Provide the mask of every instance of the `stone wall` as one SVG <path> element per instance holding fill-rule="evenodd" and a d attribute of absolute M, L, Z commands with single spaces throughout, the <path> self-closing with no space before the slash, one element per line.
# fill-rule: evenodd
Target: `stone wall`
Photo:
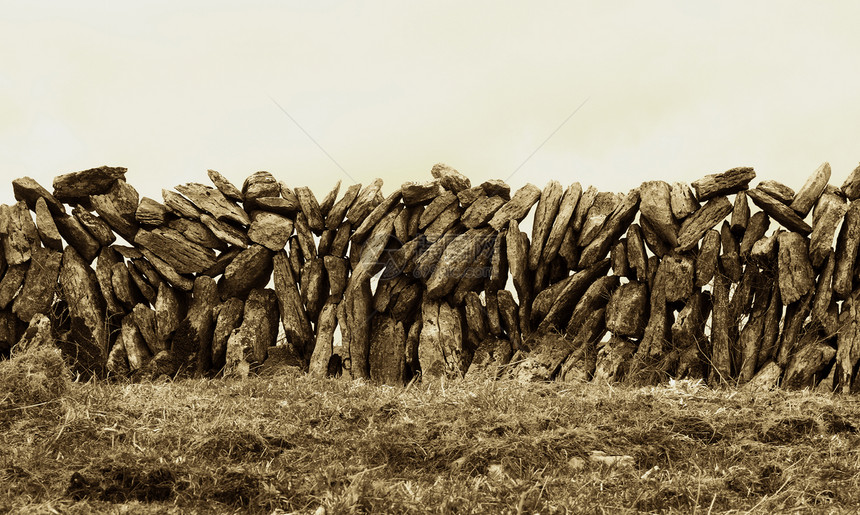
<path fill-rule="evenodd" d="M 434 165 L 430 182 L 408 182 L 384 195 L 382 181 L 328 190 L 320 200 L 306 187 L 291 188 L 267 172 L 256 172 L 238 189 L 217 172 L 208 171 L 212 186 L 190 183 L 162 192 L 161 202 L 143 197 L 126 181 L 126 168 L 104 167 L 57 176 L 51 193 L 28 177 L 12 181 L 17 205 L 0 205 L 0 350 L 9 348 L 47 316 L 54 337 L 78 373 L 89 375 L 181 376 L 244 375 L 268 366 L 297 366 L 316 376 L 338 376 L 401 385 L 420 374 L 424 381 L 468 375 L 513 376 L 520 379 L 652 383 L 673 378 L 702 379 L 706 382 L 851 390 L 860 353 L 860 318 L 857 252 L 860 237 L 860 166 L 840 188 L 829 185 L 831 170 L 825 162 L 797 192 L 775 181 L 761 181 L 752 189 L 753 168 L 737 168 L 686 184 L 649 181 L 623 195 L 551 180 L 542 190 L 530 183 L 513 193 L 502 180 L 475 185 L 449 165 Z M 518 225 L 534 209 L 531 228 Z"/>

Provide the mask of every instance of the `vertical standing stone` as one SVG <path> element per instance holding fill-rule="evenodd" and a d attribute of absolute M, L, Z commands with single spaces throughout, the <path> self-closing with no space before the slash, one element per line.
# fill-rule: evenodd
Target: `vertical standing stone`
<path fill-rule="evenodd" d="M 95 274 L 73 247 L 67 247 L 64 252 L 59 277 L 59 282 L 63 297 L 68 303 L 71 329 L 70 340 L 61 345 L 64 352 L 75 360 L 75 369 L 86 375 L 99 375 L 103 372 L 108 352 L 108 340 L 105 321 L 105 304 L 98 287 Z"/>

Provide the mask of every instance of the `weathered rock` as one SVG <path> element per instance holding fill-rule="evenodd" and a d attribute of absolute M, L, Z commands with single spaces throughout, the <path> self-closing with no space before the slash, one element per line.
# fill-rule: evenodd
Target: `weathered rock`
<path fill-rule="evenodd" d="M 493 337 L 489 337 L 482 340 L 478 345 L 473 355 L 473 358 L 465 375 L 466 379 L 486 378 L 495 379 L 499 378 L 503 371 L 510 361 L 513 352 L 511 344 L 508 340 Z"/>
<path fill-rule="evenodd" d="M 811 303 L 814 292 L 809 292 L 796 302 L 788 305 L 785 314 L 782 333 L 780 339 L 778 352 L 776 353 L 777 363 L 782 366 L 786 366 L 793 355 L 800 341 L 803 327 L 811 309 Z"/>
<path fill-rule="evenodd" d="M 168 220 L 170 209 L 166 206 L 148 197 L 143 197 L 135 213 L 135 219 L 140 225 L 153 226 L 163 225 Z"/>
<path fill-rule="evenodd" d="M 273 252 L 260 245 L 253 245 L 242 252 L 228 265 L 218 286 L 221 298 L 237 297 L 242 298 L 253 289 L 262 288 L 269 282 L 273 269 Z"/>
<path fill-rule="evenodd" d="M 399 214 L 401 207 L 399 204 L 401 194 L 399 190 L 391 194 L 380 203 L 374 207 L 372 211 L 367 215 L 359 226 L 354 231 L 352 237 L 352 241 L 362 243 L 375 229 L 378 224 L 391 213 L 392 209 L 397 209 Z M 392 221 L 392 229 L 393 227 L 393 219 Z"/>
<path fill-rule="evenodd" d="M 778 256 L 779 262 L 779 282 L 783 303 L 787 305 L 795 302 L 814 288 L 814 273 L 808 256 L 808 240 L 799 234 L 792 232 L 785 232 L 780 234 L 778 238 L 779 252 Z"/>
<path fill-rule="evenodd" d="M 174 290 L 164 282 L 159 288 L 155 305 L 157 336 L 161 341 L 167 341 L 175 331 L 179 324 L 186 314 L 185 307 Z"/>
<path fill-rule="evenodd" d="M 634 278 L 631 272 L 628 264 L 627 249 L 627 242 L 626 238 L 623 238 L 614 245 L 610 252 L 611 267 L 613 274 L 622 277 Z"/>
<path fill-rule="evenodd" d="M 266 171 L 258 171 L 246 178 L 243 184 L 241 193 L 244 201 L 253 203 L 257 199 L 263 197 L 277 197 L 281 196 L 281 188 L 278 182 L 272 174 Z"/>
<path fill-rule="evenodd" d="M 488 197 L 484 189 L 479 186 L 474 187 L 462 190 L 456 194 L 456 197 L 463 208 L 467 208 L 480 199 Z M 447 192 L 449 190 L 443 190 Z"/>
<path fill-rule="evenodd" d="M 852 171 L 846 179 L 841 187 L 841 190 L 850 202 L 860 198 L 860 165 Z"/>
<path fill-rule="evenodd" d="M 712 229 L 730 213 L 732 209 L 732 203 L 724 196 L 711 198 L 703 207 L 687 218 L 684 221 L 679 232 L 678 243 L 678 250 L 683 252 L 693 249 L 707 232 Z"/>
<path fill-rule="evenodd" d="M 770 224 L 770 220 L 766 213 L 759 211 L 752 215 L 749 219 L 741 241 L 739 251 L 742 258 L 748 258 L 755 243 L 765 236 Z"/>
<path fill-rule="evenodd" d="M 149 303 L 154 303 L 156 299 L 157 289 L 157 285 L 149 282 L 134 264 L 135 262 L 133 261 L 128 264 L 128 274 L 139 291 Z M 142 258 L 137 261 L 146 261 Z"/>
<path fill-rule="evenodd" d="M 108 192 L 118 179 L 125 179 L 126 168 L 104 166 L 96 168 L 59 175 L 53 179 L 54 196 L 58 201 L 71 202 L 93 195 L 98 195 Z"/>
<path fill-rule="evenodd" d="M 470 188 L 471 184 L 469 179 L 455 169 L 443 163 L 437 163 L 432 167 L 431 172 L 432 176 L 437 179 L 444 188 L 451 191 L 456 194 L 462 190 Z"/>
<path fill-rule="evenodd" d="M 152 355 L 142 335 L 134 321 L 133 315 L 129 314 L 122 319 L 120 337 L 115 345 L 122 345 L 125 349 L 130 371 L 134 372 L 144 367 L 152 357 Z"/>
<path fill-rule="evenodd" d="M 341 184 L 341 180 L 338 180 L 335 185 L 326 195 L 319 204 L 320 212 L 324 219 L 326 218 L 328 214 L 331 210 L 334 205 L 337 196 L 340 190 Z"/>
<path fill-rule="evenodd" d="M 337 309 L 340 302 L 339 298 L 334 299 L 330 298 L 323 307 L 320 313 L 316 326 L 316 339 L 312 354 L 310 358 L 309 373 L 312 377 L 326 377 L 328 370 L 328 365 L 331 359 L 333 351 L 334 332 L 337 326 Z"/>
<path fill-rule="evenodd" d="M 12 306 L 13 311 L 23 322 L 29 322 L 37 314 L 43 314 L 47 313 L 53 301 L 56 289 L 62 257 L 62 253 L 39 247 L 33 247 L 32 256 L 20 294 L 16 297 Z"/>
<path fill-rule="evenodd" d="M 306 306 L 310 320 L 316 320 L 321 310 L 329 295 L 329 290 L 325 272 L 323 258 L 316 258 L 305 263 L 302 272 L 300 284 L 300 289 L 302 293 L 302 299 Z"/>
<path fill-rule="evenodd" d="M 657 232 L 647 218 L 643 217 L 640 217 L 641 232 L 645 243 L 649 250 L 656 256 L 661 258 L 672 251 L 675 247 L 668 244 L 663 238 L 659 236 Z"/>
<path fill-rule="evenodd" d="M 584 247 L 593 241 L 595 237 L 599 234 L 606 221 L 618 205 L 621 200 L 621 195 L 611 192 L 599 192 L 595 196 L 586 216 L 579 234 L 578 243 L 579 247 Z"/>
<path fill-rule="evenodd" d="M 641 199 L 639 209 L 641 214 L 651 225 L 658 236 L 673 248 L 677 246 L 679 226 L 672 214 L 671 203 L 671 190 L 669 184 L 663 181 L 646 181 L 640 187 L 640 193 Z"/>
<path fill-rule="evenodd" d="M 424 236 L 430 243 L 434 242 L 450 231 L 453 228 L 457 226 L 462 215 L 462 209 L 454 202 L 435 218 L 432 223 L 427 226 L 424 231 Z"/>
<path fill-rule="evenodd" d="M 519 311 L 518 306 L 510 291 L 502 289 L 497 292 L 498 309 L 502 324 L 514 351 L 520 350 L 523 345 L 522 331 L 520 327 L 520 322 L 518 314 Z"/>
<path fill-rule="evenodd" d="M 100 217 L 118 234 L 128 241 L 132 242 L 139 227 L 136 220 L 135 216 L 139 203 L 139 196 L 137 191 L 122 179 L 118 179 L 105 194 L 93 195 L 89 198 L 93 207 Z"/>
<path fill-rule="evenodd" d="M 353 277 L 364 279 L 369 279 L 385 267 L 387 263 L 381 259 L 389 242 L 395 220 L 402 206 L 397 206 L 394 210 L 390 211 L 374 228 L 372 233 L 364 243 L 361 252 L 359 261 L 353 268 Z M 353 242 L 353 249 L 355 249 L 355 242 Z"/>
<path fill-rule="evenodd" d="M 540 259 L 542 263 L 548 264 L 552 262 L 558 254 L 560 248 L 566 231 L 570 224 L 578 204 L 582 195 L 582 186 L 577 182 L 568 186 L 560 202 L 558 211 L 548 235 Z"/>
<path fill-rule="evenodd" d="M 858 248 L 860 244 L 860 200 L 855 200 L 850 203 L 843 220 L 836 246 L 836 267 L 833 285 L 834 290 L 838 297 L 844 299 L 853 291 L 852 280 Z"/>
<path fill-rule="evenodd" d="M 457 195 L 446 190 L 432 201 L 424 210 L 421 214 L 419 220 L 419 229 L 424 229 L 432 223 L 444 212 L 450 208 L 450 206 L 457 203 Z"/>
<path fill-rule="evenodd" d="M 763 333 L 770 297 L 770 288 L 760 288 L 755 294 L 755 299 L 748 320 L 739 334 L 738 345 L 741 355 L 737 368 L 737 375 L 740 382 L 745 383 L 753 379 L 755 373 L 758 368 L 758 357 L 761 353 L 761 347 L 763 343 Z"/>
<path fill-rule="evenodd" d="M 261 365 L 267 357 L 267 350 L 275 345 L 278 332 L 278 314 L 275 291 L 269 289 L 253 289 L 245 302 L 241 325 L 230 334 L 227 344 L 226 361 L 224 368 L 224 376 L 236 375 L 241 376 L 246 375 L 247 371 Z"/>
<path fill-rule="evenodd" d="M 341 327 L 342 339 L 342 356 L 344 363 L 344 376 L 349 379 L 369 379 L 369 358 L 370 335 L 372 319 L 372 296 L 369 279 L 351 280 L 339 308 L 339 323 Z"/>
<path fill-rule="evenodd" d="M 228 222 L 233 222 L 242 225 L 249 225 L 251 222 L 250 218 L 245 211 L 232 201 L 227 199 L 219 189 L 213 188 L 197 183 L 188 183 L 183 185 L 178 185 L 174 188 L 187 198 L 201 211 L 208 213 L 218 220 Z"/>
<path fill-rule="evenodd" d="M 581 232 L 588 217 L 588 213 L 593 205 L 599 192 L 594 186 L 589 186 L 587 190 L 582 195 L 570 222 L 571 227 L 574 232 L 579 233 Z"/>
<path fill-rule="evenodd" d="M 463 351 L 463 336 L 462 317 L 458 309 L 450 306 L 445 301 L 439 302 L 428 300 L 424 300 L 421 307 L 422 321 L 418 351 L 418 356 L 422 372 L 422 379 L 429 382 L 443 378 L 461 378 L 464 372 Z"/>
<path fill-rule="evenodd" d="M 217 171 L 209 169 L 207 173 L 210 180 L 215 186 L 226 198 L 241 202 L 244 201 L 244 197 L 241 192 L 236 186 L 220 173 Z"/>
<path fill-rule="evenodd" d="M 497 196 L 489 197 L 483 196 L 468 207 L 462 215 L 461 220 L 464 226 L 470 229 L 480 227 L 488 223 L 499 209 L 507 202 L 501 197 Z"/>
<path fill-rule="evenodd" d="M 326 216 L 326 228 L 332 230 L 337 229 L 342 223 L 347 212 L 355 201 L 361 189 L 361 184 L 354 184 L 349 186 L 345 192 L 343 197 L 334 204 Z"/>
<path fill-rule="evenodd" d="M 167 227 L 180 233 L 189 240 L 205 248 L 222 251 L 226 251 L 228 248 L 227 244 L 216 236 L 205 224 L 200 221 L 183 218 L 177 218 L 167 222 Z"/>
<path fill-rule="evenodd" d="M 301 271 L 304 265 L 305 260 L 302 251 L 301 246 L 299 243 L 298 236 L 293 235 L 290 239 L 289 244 L 289 260 L 293 275 L 298 283 L 300 280 Z"/>
<path fill-rule="evenodd" d="M 696 192 L 697 200 L 704 201 L 713 198 L 730 194 L 746 189 L 750 181 L 755 177 L 755 173 L 753 169 L 749 167 L 741 167 L 731 169 L 725 172 L 708 175 L 692 183 L 692 185 Z"/>
<path fill-rule="evenodd" d="M 753 391 L 767 391 L 776 387 L 782 374 L 782 369 L 777 363 L 770 361 L 762 366 L 758 372 L 750 382 L 746 383 L 743 387 L 744 390 Z"/>
<path fill-rule="evenodd" d="M 302 212 L 305 216 L 308 222 L 310 229 L 316 234 L 321 234 L 325 227 L 325 223 L 320 206 L 313 192 L 307 187 L 296 187 L 295 192 L 301 206 Z"/>
<path fill-rule="evenodd" d="M 779 338 L 780 324 L 784 310 L 779 291 L 778 282 L 774 281 L 770 289 L 770 298 L 763 326 L 762 336 L 762 340 L 757 361 L 757 366 L 762 369 L 766 363 L 776 357 L 778 338 Z"/>
<path fill-rule="evenodd" d="M 174 268 L 179 274 L 192 273 L 200 273 L 215 264 L 216 260 L 214 251 L 192 242 L 177 231 L 163 227 L 158 227 L 151 230 L 140 229 L 134 238 L 134 243 L 154 254 Z"/>
<path fill-rule="evenodd" d="M 200 218 L 200 210 L 190 201 L 178 193 L 166 189 L 162 189 L 162 196 L 165 206 L 177 215 L 186 218 L 195 220 Z"/>
<path fill-rule="evenodd" d="M 761 190 L 757 189 L 748 190 L 748 195 L 756 205 L 783 226 L 791 231 L 797 232 L 807 236 L 813 229 L 787 206 Z"/>
<path fill-rule="evenodd" d="M 589 313 L 584 319 L 581 326 L 573 337 L 573 345 L 574 349 L 561 365 L 555 380 L 569 382 L 588 382 L 595 373 L 597 353 L 597 343 L 606 332 L 605 325 L 605 306 Z M 568 330 L 568 335 L 572 334 Z"/>
<path fill-rule="evenodd" d="M 252 243 L 245 233 L 225 222 L 220 221 L 205 213 L 200 215 L 200 221 L 206 229 L 214 235 L 218 239 L 223 242 L 220 246 L 227 244 L 242 248 L 246 248 Z"/>
<path fill-rule="evenodd" d="M 252 207 L 257 210 L 262 210 L 286 216 L 294 216 L 301 208 L 297 198 L 295 200 L 278 197 L 259 197 L 244 205 L 249 209 Z"/>
<path fill-rule="evenodd" d="M 57 251 L 62 251 L 63 243 L 57 227 L 49 209 L 44 199 L 40 197 L 35 203 L 36 225 L 40 240 L 45 247 Z M 5 263 L 5 253 L 3 257 Z"/>
<path fill-rule="evenodd" d="M 813 214 L 813 228 L 810 238 L 810 259 L 814 267 L 819 267 L 832 249 L 834 235 L 837 227 L 845 215 L 848 208 L 843 198 L 838 195 L 830 193 L 824 193 L 819 199 Z"/>
<path fill-rule="evenodd" d="M 749 203 L 745 191 L 739 191 L 736 195 L 731 217 L 731 231 L 737 238 L 741 238 L 744 234 L 750 219 L 750 212 Z"/>
<path fill-rule="evenodd" d="M 770 236 L 765 236 L 754 243 L 750 253 L 749 260 L 754 263 L 763 268 L 773 267 L 776 263 L 777 255 L 777 245 L 778 235 L 782 232 L 781 228 L 777 228 Z"/>
<path fill-rule="evenodd" d="M 521 221 L 526 215 L 531 208 L 540 198 L 541 192 L 537 187 L 531 184 L 527 184 L 518 190 L 511 199 L 495 213 L 489 223 L 489 225 L 499 232 L 511 220 Z"/>
<path fill-rule="evenodd" d="M 740 281 L 743 270 L 741 266 L 739 245 L 731 231 L 731 228 L 728 222 L 724 221 L 721 227 L 720 235 L 721 237 L 721 249 L 720 260 L 721 268 L 732 283 Z"/>
<path fill-rule="evenodd" d="M 157 325 L 157 316 L 154 310 L 143 304 L 138 304 L 133 307 L 132 315 L 134 322 L 143 338 L 150 353 L 154 355 L 168 348 L 167 342 L 159 337 Z"/>
<path fill-rule="evenodd" d="M 607 256 L 612 245 L 624 232 L 633 220 L 638 209 L 640 197 L 638 189 L 633 189 L 626 195 L 606 221 L 599 235 L 583 249 L 580 257 L 579 268 L 585 268 L 591 266 Z"/>
<path fill-rule="evenodd" d="M 127 354 L 125 348 L 121 340 L 118 340 L 110 350 L 106 361 L 105 368 L 109 374 L 118 377 L 125 377 L 129 375 L 130 371 Z"/>
<path fill-rule="evenodd" d="M 431 201 L 444 192 L 439 180 L 434 180 L 425 182 L 406 182 L 401 185 L 400 191 L 405 205 L 409 206 L 419 204 L 423 204 Z"/>
<path fill-rule="evenodd" d="M 645 248 L 640 225 L 634 223 L 629 226 L 627 232 L 627 253 L 628 263 L 634 274 L 636 279 L 642 281 L 646 281 L 649 275 L 648 270 L 648 259 Z"/>
<path fill-rule="evenodd" d="M 71 246 L 76 249 L 77 253 L 88 263 L 94 259 L 99 252 L 100 248 L 99 244 L 80 223 L 75 217 L 68 215 L 59 215 L 54 218 L 58 231 L 64 240 Z"/>
<path fill-rule="evenodd" d="M 105 304 L 98 287 L 97 281 L 94 273 L 73 247 L 68 247 L 64 250 L 59 276 L 59 280 L 62 296 L 68 303 L 70 320 L 70 339 L 61 346 L 65 354 L 75 359 L 75 370 L 85 375 L 100 375 L 104 369 L 108 352 L 108 340 L 105 321 Z"/>
<path fill-rule="evenodd" d="M 38 200 L 41 198 L 52 215 L 60 215 L 65 214 L 65 207 L 50 193 L 36 181 L 29 177 L 24 177 L 12 180 L 13 193 L 16 201 L 24 201 L 29 209 L 35 211 Z"/>
<path fill-rule="evenodd" d="M 783 388 L 791 389 L 812 388 L 815 384 L 815 374 L 824 369 L 833 359 L 836 354 L 836 350 L 819 340 L 811 339 L 796 352 L 786 367 L 782 383 Z"/>
<path fill-rule="evenodd" d="M 244 307 L 244 302 L 240 299 L 232 296 L 216 308 L 215 324 L 213 332 L 212 345 L 212 368 L 215 370 L 221 370 L 226 364 L 226 357 L 229 338 L 235 329 L 239 328 L 243 319 Z"/>
<path fill-rule="evenodd" d="M 551 229 L 553 223 L 558 213 L 563 193 L 561 185 L 558 181 L 553 180 L 548 182 L 541 194 L 540 199 L 537 205 L 532 226 L 532 236 L 528 262 L 530 270 L 537 270 L 545 243 Z"/>
<path fill-rule="evenodd" d="M 480 187 L 485 192 L 487 196 L 500 196 L 506 200 L 510 200 L 510 186 L 502 180 L 496 179 L 492 179 L 483 182 Z"/>
<path fill-rule="evenodd" d="M 370 337 L 369 362 L 370 379 L 376 383 L 396 385 L 404 385 L 406 380 L 405 357 L 406 332 L 403 323 L 396 320 L 392 316 L 376 315 L 373 320 Z"/>
<path fill-rule="evenodd" d="M 172 351 L 176 358 L 181 370 L 188 374 L 200 375 L 209 370 L 211 366 L 212 348 L 211 349 L 214 326 L 213 310 L 219 304 L 217 287 L 213 279 L 206 276 L 200 276 L 195 279 L 192 297 L 187 313 L 178 326 L 172 338 Z"/>
<path fill-rule="evenodd" d="M 681 182 L 676 182 L 672 184 L 670 196 L 670 205 L 673 217 L 678 220 L 682 220 L 698 210 L 700 206 L 688 184 Z"/>
<path fill-rule="evenodd" d="M 313 333 L 309 319 L 301 298 L 286 252 L 282 250 L 276 253 L 273 258 L 274 274 L 274 285 L 277 296 L 281 319 L 287 342 L 296 352 L 300 356 L 309 356 L 313 349 Z"/>
<path fill-rule="evenodd" d="M 0 309 L 6 309 L 16 296 L 20 288 L 24 281 L 30 267 L 30 263 L 21 263 L 23 264 L 9 266 L 0 283 Z"/>
<path fill-rule="evenodd" d="M 815 295 L 813 300 L 812 315 L 813 320 L 823 322 L 826 318 L 827 312 L 830 306 L 833 295 L 833 290 L 832 285 L 835 268 L 835 254 L 833 250 L 830 250 L 815 284 Z"/>
<path fill-rule="evenodd" d="M 133 284 L 129 275 L 129 271 L 122 259 L 118 263 L 114 264 L 111 270 L 111 279 L 112 289 L 116 297 L 124 307 L 123 312 L 130 310 L 136 304 L 145 300 L 137 287 Z"/>
<path fill-rule="evenodd" d="M 544 318 L 538 326 L 537 332 L 543 334 L 549 332 L 553 327 L 560 329 L 568 324 L 561 325 L 563 321 L 569 320 L 568 314 L 572 312 L 576 304 L 591 284 L 600 277 L 605 275 L 609 269 L 610 263 L 608 259 L 604 259 L 587 269 L 574 274 L 557 295 L 551 307 Z"/>
<path fill-rule="evenodd" d="M 427 281 L 427 294 L 429 299 L 437 299 L 451 292 L 461 277 L 469 268 L 484 247 L 489 242 L 493 231 L 489 227 L 472 229 L 463 234 L 456 237 L 444 250 L 432 274 Z"/>
<path fill-rule="evenodd" d="M 527 268 L 527 258 L 529 251 L 529 243 L 528 236 L 520 230 L 516 221 L 512 220 L 509 224 L 505 239 L 507 260 L 509 272 L 519 300 L 521 309 L 520 316 L 521 320 L 525 320 L 524 324 L 527 333 L 530 332 L 531 308 L 534 291 L 530 275 Z"/>
<path fill-rule="evenodd" d="M 613 336 L 610 340 L 598 348 L 597 352 L 595 369 L 592 381 L 596 383 L 604 383 L 608 384 L 621 381 L 628 370 L 629 364 L 637 348 L 635 343 L 627 339 Z"/>
<path fill-rule="evenodd" d="M 122 258 L 115 249 L 114 247 L 105 247 L 100 251 L 96 265 L 95 272 L 99 288 L 106 303 L 108 314 L 112 315 L 117 314 L 124 313 L 125 311 L 114 291 L 113 284 L 113 267 L 117 264 L 122 262 Z"/>
<path fill-rule="evenodd" d="M 709 295 L 698 290 L 692 295 L 678 315 L 671 328 L 672 343 L 680 352 L 677 374 L 679 378 L 705 379 L 707 374 L 706 369 L 706 356 L 704 351 L 707 347 L 707 340 L 704 334 L 705 325 L 711 310 L 711 303 Z"/>
<path fill-rule="evenodd" d="M 511 374 L 514 379 L 526 382 L 536 382 L 553 380 L 564 361 L 574 349 L 572 342 L 557 334 L 548 333 L 540 336 L 530 343 L 531 350 L 516 366 L 511 369 Z M 515 355 L 511 361 L 517 361 Z"/>
<path fill-rule="evenodd" d="M 187 276 L 179 274 L 172 266 L 147 249 L 142 249 L 141 251 L 146 259 L 152 264 L 163 278 L 168 281 L 171 285 L 184 291 L 191 291 L 193 284 L 193 279 Z"/>
<path fill-rule="evenodd" d="M 719 232 L 713 229 L 707 231 L 702 239 L 702 244 L 696 259 L 695 268 L 696 277 L 695 284 L 696 287 L 701 287 L 709 283 L 713 277 L 717 266 L 721 243 L 721 236 Z"/>
<path fill-rule="evenodd" d="M 108 224 L 100 218 L 85 210 L 78 204 L 72 211 L 73 215 L 80 223 L 93 237 L 101 246 L 107 246 L 113 243 L 116 239 L 116 237 Z"/>
<path fill-rule="evenodd" d="M 30 350 L 49 347 L 54 347 L 54 341 L 51 322 L 47 316 L 41 313 L 36 313 L 29 321 L 28 326 L 24 333 L 14 346 L 12 351 L 13 355 L 26 352 Z"/>
<path fill-rule="evenodd" d="M 766 180 L 760 182 L 755 188 L 764 192 L 784 204 L 789 205 L 794 201 L 795 193 L 793 189 L 779 182 L 772 180 Z"/>
<path fill-rule="evenodd" d="M 9 209 L 8 214 L 5 240 L 3 244 L 6 260 L 9 265 L 15 265 L 27 262 L 31 256 L 31 248 L 37 245 L 39 241 L 39 236 L 37 228 L 24 201 L 19 201 Z"/>
<path fill-rule="evenodd" d="M 831 174 L 831 168 L 829 163 L 825 162 L 809 177 L 803 186 L 797 193 L 790 206 L 800 217 L 805 217 L 816 203 L 828 184 Z"/>
<path fill-rule="evenodd" d="M 597 279 L 587 288 L 577 303 L 572 313 L 566 328 L 565 334 L 575 340 L 586 325 L 586 319 L 594 313 L 602 308 L 606 307 L 607 303 L 619 285 L 619 278 L 616 276 L 605 276 Z"/>
<path fill-rule="evenodd" d="M 476 258 L 476 265 L 469 270 L 472 274 L 466 274 L 465 276 L 477 281 L 477 284 L 483 281 L 487 289 L 494 290 L 499 290 L 505 288 L 508 281 L 509 273 L 509 268 L 507 256 L 507 229 L 495 234 L 490 234 L 489 238 L 481 250 L 481 254 Z M 487 266 L 489 266 L 489 277 L 486 276 Z"/>
<path fill-rule="evenodd" d="M 729 294 L 731 283 L 727 277 L 721 273 L 716 273 L 714 277 L 713 296 L 713 310 L 711 328 L 711 341 L 712 345 L 711 356 L 711 369 L 709 377 L 709 384 L 714 385 L 729 382 L 732 376 L 731 365 L 732 361 L 731 350 L 732 344 L 730 330 L 730 317 Z"/>
<path fill-rule="evenodd" d="M 839 318 L 840 329 L 837 334 L 837 341 L 836 364 L 836 383 L 843 393 L 850 393 L 857 363 L 860 359 L 860 301 L 860 291 L 854 291 L 850 297 L 843 302 L 842 309 Z"/>
<path fill-rule="evenodd" d="M 293 231 L 293 222 L 289 219 L 277 214 L 264 211 L 254 211 L 252 214 L 252 222 L 248 230 L 247 236 L 250 241 L 264 246 L 274 252 L 281 250 L 285 247 Z"/>
<path fill-rule="evenodd" d="M 358 195 L 355 200 L 346 212 L 346 219 L 355 227 L 360 226 L 366 216 L 370 214 L 379 203 L 377 197 L 381 195 L 381 188 L 383 183 L 382 179 L 377 179 L 365 187 Z"/>

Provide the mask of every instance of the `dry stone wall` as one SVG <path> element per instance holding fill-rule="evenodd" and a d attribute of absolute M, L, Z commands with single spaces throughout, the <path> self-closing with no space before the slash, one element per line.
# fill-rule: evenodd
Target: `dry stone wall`
<path fill-rule="evenodd" d="M 511 376 L 525 380 L 657 382 L 671 378 L 701 379 L 708 382 L 853 391 L 860 352 L 860 166 L 838 187 L 831 185 L 831 169 L 825 162 L 797 191 L 770 179 L 751 187 L 756 172 L 748 167 L 705 176 L 691 184 L 648 181 L 624 194 L 551 181 L 542 190 L 530 183 L 516 191 L 497 179 L 476 186 L 449 165 L 434 165 L 429 182 L 408 182 L 385 195 L 382 181 L 330 189 L 320 199 L 308 187 L 291 188 L 266 171 L 252 174 L 239 189 L 216 171 L 208 171 L 212 186 L 190 182 L 162 192 L 161 201 L 141 197 L 126 179 L 126 168 L 103 167 L 57 176 L 52 193 L 28 177 L 12 181 L 16 205 L 0 205 L 0 353 L 46 332 L 46 324 L 76 371 L 83 375 L 182 376 L 242 375 L 283 366 L 299 367 L 311 374 L 403 384 L 419 375 L 425 381 L 466 376 Z M 531 211 L 532 227 L 519 226 Z"/>

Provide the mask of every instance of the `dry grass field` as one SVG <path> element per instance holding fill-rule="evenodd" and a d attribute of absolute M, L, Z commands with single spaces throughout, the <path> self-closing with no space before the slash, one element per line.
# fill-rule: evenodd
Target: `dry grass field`
<path fill-rule="evenodd" d="M 510 381 L 460 382 L 394 388 L 286 374 L 240 380 L 190 380 L 137 383 L 70 382 L 55 351 L 38 349 L 0 363 L 0 512 L 26 513 L 648 513 L 852 513 L 860 509 L 860 403 L 857 398 L 805 392 L 775 391 L 753 394 L 742 389 L 711 390 L 697 383 L 681 382 L 653 388 L 561 383 L 522 384 Z"/>

